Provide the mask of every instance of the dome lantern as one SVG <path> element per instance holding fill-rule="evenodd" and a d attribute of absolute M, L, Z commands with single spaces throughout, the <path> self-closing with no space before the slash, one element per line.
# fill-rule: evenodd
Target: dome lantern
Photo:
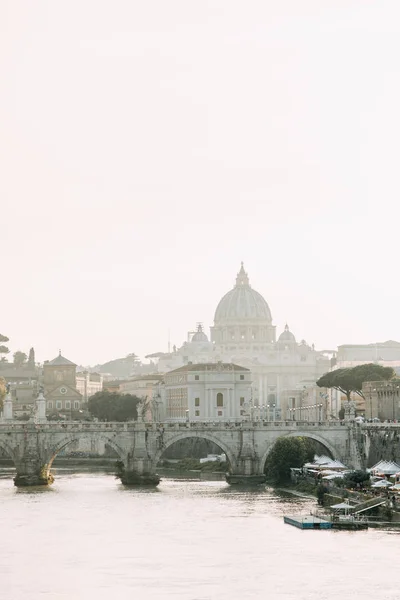
<path fill-rule="evenodd" d="M 248 274 L 247 273 L 244 269 L 244 265 L 242 261 L 240 270 L 237 275 L 236 280 L 236 287 L 245 286 L 246 286 L 250 287 L 249 282 Z"/>

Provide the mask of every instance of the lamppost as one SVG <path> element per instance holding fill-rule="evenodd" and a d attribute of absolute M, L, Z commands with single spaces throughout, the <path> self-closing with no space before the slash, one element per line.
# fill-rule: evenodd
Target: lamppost
<path fill-rule="evenodd" d="M 372 421 L 373 416 L 372 415 L 372 387 L 370 384 L 369 391 L 370 408 L 370 413 L 369 417 Z"/>
<path fill-rule="evenodd" d="M 267 411 L 267 420 L 269 423 L 270 419 L 270 405 L 268 404 L 266 405 Z"/>
<path fill-rule="evenodd" d="M 276 404 L 274 403 L 272 404 L 273 412 L 273 422 L 275 422 L 275 412 Z"/>

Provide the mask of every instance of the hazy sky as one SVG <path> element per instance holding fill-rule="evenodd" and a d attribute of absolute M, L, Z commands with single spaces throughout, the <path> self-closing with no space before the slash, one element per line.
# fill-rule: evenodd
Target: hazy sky
<path fill-rule="evenodd" d="M 219 298 L 232 287 L 242 259 L 253 287 L 267 299 L 279 334 L 287 320 L 296 336 L 325 349 L 344 344 L 400 339 L 400 289 L 399 278 L 400 0 L 167 0 L 1 0 L 0 7 L 0 215 L 1 269 L 0 332 L 9 335 L 11 351 L 35 346 L 37 359 L 52 359 L 61 347 L 64 355 L 80 364 L 93 364 L 134 352 L 140 355 L 167 349 L 169 329 L 172 344 L 180 345 L 198 320 L 210 327 Z"/>

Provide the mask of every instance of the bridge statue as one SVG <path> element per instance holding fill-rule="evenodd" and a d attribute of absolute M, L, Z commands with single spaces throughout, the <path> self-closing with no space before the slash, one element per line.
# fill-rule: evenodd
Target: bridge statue
<path fill-rule="evenodd" d="M 355 435 L 356 425 L 352 423 L 341 425 L 334 421 L 325 423 L 298 423 L 294 421 L 281 422 L 251 421 L 245 420 L 234 422 L 174 422 L 160 423 L 139 421 L 122 423 L 98 422 L 47 422 L 40 418 L 45 400 L 41 391 L 37 401 L 43 407 L 37 409 L 35 419 L 29 422 L 12 421 L 0 423 L 0 446 L 13 461 L 16 469 L 15 486 L 47 485 L 53 481 L 51 470 L 53 461 L 60 451 L 83 438 L 96 442 L 101 441 L 113 448 L 119 457 L 117 474 L 124 485 L 157 485 L 160 479 L 156 471 L 158 463 L 167 449 L 176 442 L 189 438 L 206 439 L 219 446 L 226 456 L 229 467 L 227 481 L 232 484 L 243 483 L 248 484 L 265 482 L 264 470 L 267 457 L 277 439 L 283 436 L 306 436 L 319 442 L 333 458 L 341 460 L 350 467 L 361 468 L 362 453 L 357 450 L 358 440 L 366 437 Z"/>
<path fill-rule="evenodd" d="M 9 383 L 6 386 L 6 396 L 3 403 L 3 420 L 6 421 L 12 421 L 13 417 L 13 404 L 11 394 L 11 387 Z"/>

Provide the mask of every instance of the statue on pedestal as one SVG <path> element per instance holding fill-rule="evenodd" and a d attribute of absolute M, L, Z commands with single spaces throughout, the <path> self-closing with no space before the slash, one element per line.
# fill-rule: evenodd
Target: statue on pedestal
<path fill-rule="evenodd" d="M 7 421 L 9 421 L 13 419 L 13 404 L 11 394 L 11 387 L 10 383 L 7 383 L 6 388 L 6 394 L 3 405 L 3 419 Z"/>
<path fill-rule="evenodd" d="M 137 422 L 141 423 L 142 422 L 144 421 L 145 405 L 145 403 L 142 398 L 139 403 L 137 405 Z"/>

